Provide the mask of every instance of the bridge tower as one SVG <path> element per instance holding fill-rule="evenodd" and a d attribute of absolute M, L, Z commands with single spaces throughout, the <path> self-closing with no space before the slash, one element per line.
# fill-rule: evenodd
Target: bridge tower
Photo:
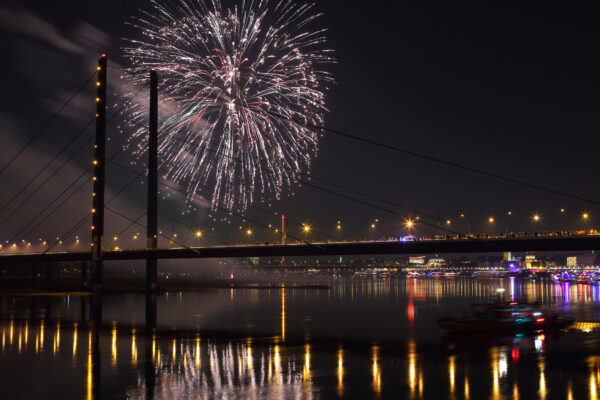
<path fill-rule="evenodd" d="M 107 76 L 107 58 L 106 54 L 102 54 L 99 60 L 97 69 L 98 73 L 96 102 L 97 106 L 96 115 L 96 129 L 94 149 L 94 158 L 92 162 L 94 170 L 93 175 L 93 191 L 92 220 L 91 265 L 92 285 L 93 291 L 100 291 L 102 288 L 103 264 L 104 209 L 105 187 L 105 154 L 106 132 Z"/>
<path fill-rule="evenodd" d="M 148 187 L 147 210 L 147 249 L 157 249 L 157 215 L 158 197 L 157 174 L 158 130 L 158 78 L 156 69 L 152 69 L 150 76 L 150 93 L 149 126 L 148 153 L 149 158 L 148 165 Z M 151 256 L 146 259 L 146 290 L 151 293 L 157 289 L 157 259 Z"/>
<path fill-rule="evenodd" d="M 286 232 L 286 225 L 285 216 L 283 213 L 281 216 L 281 244 L 284 245 L 286 244 L 287 235 Z M 280 262 L 282 266 L 285 264 L 285 256 L 282 256 Z"/>

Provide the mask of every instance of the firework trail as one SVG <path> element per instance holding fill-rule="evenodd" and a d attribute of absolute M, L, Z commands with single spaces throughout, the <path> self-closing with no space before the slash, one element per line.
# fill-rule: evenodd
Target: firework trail
<path fill-rule="evenodd" d="M 161 105 L 167 104 L 168 112 L 161 111 L 159 161 L 165 178 L 188 186 L 188 201 L 198 194 L 210 201 L 213 209 L 244 210 L 255 202 L 280 198 L 283 190 L 297 184 L 299 174 L 308 172 L 321 134 L 314 126 L 321 126 L 326 111 L 324 91 L 334 78 L 322 68 L 334 62 L 331 51 L 325 48 L 324 28 L 314 28 L 320 15 L 314 11 L 314 5 L 290 0 L 247 0 L 227 9 L 219 0 L 174 0 L 170 2 L 151 1 L 152 9 L 133 19 L 133 24 L 141 33 L 141 39 L 128 39 L 124 50 L 131 62 L 127 79 L 138 86 L 147 82 L 149 69 L 154 68 L 159 72 Z M 133 132 L 130 141 L 138 155 L 143 155 L 147 145 L 147 124 L 144 104 L 138 104 L 131 110 L 129 127 Z"/>

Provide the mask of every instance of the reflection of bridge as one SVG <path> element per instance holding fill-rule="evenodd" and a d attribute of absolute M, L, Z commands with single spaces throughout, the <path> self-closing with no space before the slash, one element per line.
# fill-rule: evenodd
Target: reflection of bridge
<path fill-rule="evenodd" d="M 468 237 L 450 229 L 451 220 L 422 213 L 350 188 L 309 175 L 301 183 L 363 206 L 404 218 L 406 230 L 411 231 L 416 224 L 426 225 L 438 232 L 445 231 L 450 235 L 436 239 L 416 240 L 411 236 L 405 241 L 366 241 L 342 242 L 338 240 L 326 242 L 304 242 L 292 236 L 286 229 L 285 216 L 267 211 L 271 216 L 281 217 L 281 229 L 226 210 L 227 217 L 235 216 L 281 236 L 281 244 L 204 246 L 185 246 L 174 231 L 170 236 L 158 229 L 158 183 L 172 190 L 181 191 L 177 187 L 158 181 L 158 73 L 154 69 L 150 74 L 147 187 L 147 212 L 141 216 L 134 218 L 108 207 L 111 202 L 147 172 L 133 171 L 113 160 L 123 149 L 108 158 L 106 153 L 107 123 L 120 115 L 127 105 L 107 119 L 107 78 L 108 62 L 105 54 L 101 56 L 97 69 L 96 96 L 96 111 L 93 119 L 28 183 L 7 202 L 0 205 L 0 214 L 18 198 L 28 196 L 1 221 L 0 226 L 10 218 L 74 157 L 81 152 L 87 141 L 40 185 L 34 189 L 30 187 L 52 162 L 63 157 L 62 153 L 94 122 L 96 127 L 92 164 L 60 194 L 54 200 L 44 199 L 45 208 L 10 239 L 0 245 L 0 263 L 4 265 L 30 263 L 35 271 L 37 263 L 89 261 L 93 288 L 98 291 L 102 286 L 103 262 L 113 260 L 146 260 L 147 291 L 156 290 L 158 259 L 319 256 L 449 253 L 474 253 L 515 251 L 534 251 L 591 250 L 600 249 L 600 236 L 585 235 L 586 231 L 571 231 L 537 235 L 511 234 L 501 237 L 494 236 Z M 93 183 L 91 210 L 87 209 L 80 220 L 52 243 L 38 239 L 45 249 L 44 253 L 11 254 L 22 242 L 27 250 L 32 244 L 24 238 L 37 233 L 36 229 L 91 180 Z M 129 222 L 127 228 L 113 237 L 115 242 L 120 235 L 136 225 L 146 231 L 146 244 L 142 249 L 122 250 L 105 238 L 105 211 L 109 211 Z M 105 184 L 106 166 L 110 163 L 135 174 L 134 179 L 109 199 L 105 200 Z M 428 157 L 421 157 L 429 160 L 514 183 L 596 204 L 600 203 L 554 190 Z M 51 252 L 60 245 L 74 235 L 79 244 L 78 229 L 91 229 L 91 251 Z M 172 218 L 162 215 L 186 228 L 198 245 L 204 233 Z M 32 143 L 41 130 L 8 163 L 0 166 L 0 174 Z M 177 248 L 158 248 L 159 237 L 175 244 Z M 307 238 L 312 228 L 296 221 Z M 422 214 L 413 219 L 396 209 L 402 209 L 411 214 Z M 468 224 L 470 232 L 470 218 L 462 213 L 459 217 Z M 539 224 L 542 216 L 534 214 L 532 223 Z M 77 92 L 74 97 L 94 78 L 93 74 Z M 252 229 L 243 230 L 240 225 L 241 232 L 246 232 L 249 239 L 253 234 Z M 380 143 L 358 138 L 362 141 L 382 147 Z M 373 233 L 380 220 L 376 219 L 371 226 Z M 335 228 L 339 232 L 343 229 L 339 220 Z M 590 217 L 586 211 L 581 217 L 587 221 Z M 137 222 L 145 215 L 146 225 Z M 498 222 L 490 216 L 489 225 Z M 141 88 L 130 100 L 131 101 L 145 88 Z M 133 240 L 141 239 L 137 232 Z M 435 222 L 427 222 L 421 215 Z M 88 181 L 88 172 L 94 173 Z M 314 181 L 327 186 L 315 185 Z M 86 224 L 91 217 L 91 225 Z"/>
<path fill-rule="evenodd" d="M 466 239 L 427 240 L 411 241 L 384 241 L 309 243 L 278 245 L 250 245 L 197 247 L 108 251 L 104 251 L 104 260 L 110 261 L 129 260 L 162 259 L 225 258 L 247 257 L 316 256 L 361 255 L 418 254 L 439 253 L 476 253 L 495 252 L 592 250 L 600 248 L 600 236 L 571 236 L 565 237 L 518 238 Z M 47 262 L 70 261 L 86 261 L 90 259 L 90 252 L 67 252 L 61 253 L 0 255 L 0 262 Z"/>

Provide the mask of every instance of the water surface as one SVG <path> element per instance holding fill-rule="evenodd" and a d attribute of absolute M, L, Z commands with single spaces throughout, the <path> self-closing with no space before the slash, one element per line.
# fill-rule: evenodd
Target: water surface
<path fill-rule="evenodd" d="M 123 398 L 140 399 L 219 398 L 242 399 L 338 398 L 533 399 L 598 398 L 600 375 L 600 346 L 596 329 L 600 324 L 599 286 L 504 278 L 492 279 L 460 278 L 435 280 L 348 276 L 323 281 L 330 289 L 305 288 L 239 289 L 209 289 L 198 292 L 161 294 L 153 298 L 138 294 L 92 296 L 0 296 L 0 382 L 4 398 Z M 569 315 L 577 321 L 570 329 L 558 332 L 540 332 L 530 335 L 442 335 L 436 319 L 450 315 L 459 316 L 473 303 L 501 300 L 538 301 L 547 309 Z"/>

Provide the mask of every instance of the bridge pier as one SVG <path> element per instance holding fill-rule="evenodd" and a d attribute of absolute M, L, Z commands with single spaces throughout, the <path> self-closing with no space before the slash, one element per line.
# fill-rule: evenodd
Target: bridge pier
<path fill-rule="evenodd" d="M 32 288 L 35 288 L 37 285 L 37 262 L 34 261 L 32 264 L 32 278 L 31 282 Z"/>
<path fill-rule="evenodd" d="M 46 269 L 45 286 L 46 288 L 50 288 L 52 285 L 53 270 L 53 266 L 51 262 L 47 262 L 46 265 Z"/>
<path fill-rule="evenodd" d="M 87 262 L 83 261 L 81 264 L 81 284 L 82 288 L 86 288 L 88 284 L 87 279 L 87 271 L 88 267 L 87 266 Z"/>
<path fill-rule="evenodd" d="M 156 70 L 152 69 L 150 76 L 150 102 L 148 152 L 148 183 L 147 212 L 147 249 L 157 249 L 157 212 L 158 202 L 157 173 L 158 131 L 158 78 Z M 150 255 L 146 260 L 146 292 L 154 292 L 157 288 L 157 259 Z"/>
<path fill-rule="evenodd" d="M 146 296 L 146 304 L 145 323 L 146 333 L 149 334 L 154 332 L 156 328 L 157 322 L 157 301 L 155 293 L 147 293 Z"/>

